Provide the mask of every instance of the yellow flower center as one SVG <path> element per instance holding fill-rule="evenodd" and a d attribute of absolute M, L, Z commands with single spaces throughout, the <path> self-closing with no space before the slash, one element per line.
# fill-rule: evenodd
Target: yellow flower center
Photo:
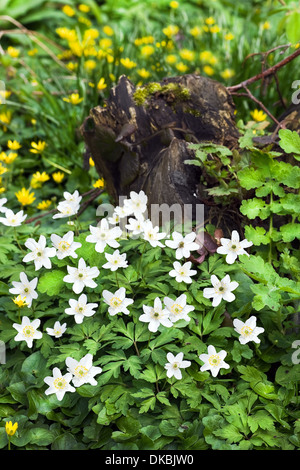
<path fill-rule="evenodd" d="M 211 366 L 218 366 L 220 364 L 221 360 L 220 356 L 218 355 L 211 355 L 208 359 L 209 362 Z"/>
<path fill-rule="evenodd" d="M 113 297 L 110 301 L 111 308 L 112 307 L 118 307 L 122 304 L 122 300 L 117 297 Z"/>
<path fill-rule="evenodd" d="M 174 304 L 171 308 L 172 313 L 175 315 L 177 315 L 181 313 L 183 309 L 183 307 L 182 306 L 178 304 Z"/>
<path fill-rule="evenodd" d="M 61 240 L 63 241 L 60 241 L 58 245 L 58 249 L 61 251 L 65 251 L 70 247 L 70 243 L 67 242 L 67 241 Z"/>
<path fill-rule="evenodd" d="M 63 390 L 66 387 L 67 383 L 64 378 L 60 377 L 60 378 L 55 379 L 53 383 L 54 387 L 59 390 Z"/>
<path fill-rule="evenodd" d="M 241 334 L 244 336 L 249 336 L 253 331 L 253 329 L 248 326 L 243 326 L 241 329 Z"/>
<path fill-rule="evenodd" d="M 32 326 L 28 325 L 23 328 L 23 335 L 28 338 L 29 338 L 34 336 L 35 330 Z"/>
<path fill-rule="evenodd" d="M 75 375 L 80 378 L 85 376 L 86 374 L 87 376 L 88 370 L 85 366 L 81 365 L 79 365 L 75 368 L 74 372 L 74 376 Z"/>

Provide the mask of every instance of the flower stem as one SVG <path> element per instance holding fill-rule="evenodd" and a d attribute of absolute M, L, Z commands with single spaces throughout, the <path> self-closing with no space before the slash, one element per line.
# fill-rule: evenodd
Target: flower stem
<path fill-rule="evenodd" d="M 14 237 L 17 244 L 19 248 L 23 253 L 24 251 L 20 244 L 17 236 L 17 232 L 15 226 L 14 229 Z"/>

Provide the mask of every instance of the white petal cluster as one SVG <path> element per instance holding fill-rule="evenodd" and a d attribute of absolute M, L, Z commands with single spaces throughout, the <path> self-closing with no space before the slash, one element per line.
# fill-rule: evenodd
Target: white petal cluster
<path fill-rule="evenodd" d="M 53 214 L 53 219 L 57 219 L 61 218 L 70 217 L 77 214 L 78 211 L 80 207 L 80 203 L 82 198 L 79 194 L 78 190 L 75 190 L 73 194 L 70 193 L 66 191 L 63 194 L 65 199 L 58 204 L 57 208 L 58 212 L 54 216 Z"/>
<path fill-rule="evenodd" d="M 220 238 L 221 246 L 217 248 L 217 253 L 224 255 L 226 255 L 226 262 L 229 264 L 233 264 L 237 257 L 244 254 L 250 255 L 244 250 L 254 244 L 246 239 L 241 241 L 238 233 L 235 229 L 232 233 L 231 239 L 224 238 Z"/>

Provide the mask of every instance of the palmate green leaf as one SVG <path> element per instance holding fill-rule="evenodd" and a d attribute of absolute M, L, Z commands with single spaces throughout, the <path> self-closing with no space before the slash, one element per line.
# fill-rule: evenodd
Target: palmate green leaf
<path fill-rule="evenodd" d="M 248 190 L 262 187 L 265 183 L 265 178 L 261 171 L 257 170 L 252 167 L 247 167 L 242 170 L 238 172 L 238 176 L 240 184 L 242 187 Z"/>
<path fill-rule="evenodd" d="M 251 289 L 255 295 L 253 299 L 252 304 L 253 308 L 258 311 L 262 310 L 265 306 L 269 307 L 271 310 L 276 311 L 280 308 L 281 295 L 277 287 L 269 284 L 265 285 L 259 284 L 252 284 Z"/>
<path fill-rule="evenodd" d="M 227 440 L 227 442 L 232 443 L 240 442 L 244 437 L 235 426 L 231 424 L 229 424 L 216 431 L 215 429 L 214 434 L 218 437 L 220 437 Z"/>
<path fill-rule="evenodd" d="M 250 219 L 256 219 L 254 218 L 259 217 L 263 220 L 270 216 L 270 209 L 268 205 L 267 206 L 263 199 L 253 198 L 253 199 L 243 200 L 241 205 L 240 208 L 240 212 L 244 215 L 248 217 Z"/>
<path fill-rule="evenodd" d="M 292 131 L 288 129 L 280 129 L 278 133 L 280 139 L 278 143 L 283 150 L 287 153 L 292 153 L 298 155 L 300 155 L 300 138 L 299 134 L 295 131 Z M 296 156 L 294 158 L 299 159 L 300 157 Z"/>
<path fill-rule="evenodd" d="M 268 245 L 270 242 L 270 236 L 269 234 L 264 227 L 258 227 L 260 226 L 254 227 L 250 225 L 245 226 L 245 237 L 247 240 L 251 240 L 254 245 L 257 246 L 264 245 Z"/>
<path fill-rule="evenodd" d="M 265 429 L 263 430 L 275 431 L 274 420 L 270 415 L 270 414 L 266 412 L 263 410 L 259 410 L 254 414 L 249 416 L 248 419 L 248 424 L 250 429 L 252 433 L 256 432 L 258 428 Z"/>
<path fill-rule="evenodd" d="M 55 270 L 44 273 L 38 281 L 37 290 L 42 293 L 47 293 L 47 295 L 52 296 L 58 295 L 65 284 L 63 280 L 64 276 L 65 278 L 66 273 L 60 270 Z"/>
<path fill-rule="evenodd" d="M 280 227 L 280 231 L 282 235 L 282 240 L 286 243 L 288 243 L 294 240 L 295 238 L 300 239 L 300 224 L 294 223 L 288 223 L 290 224 L 283 225 Z"/>

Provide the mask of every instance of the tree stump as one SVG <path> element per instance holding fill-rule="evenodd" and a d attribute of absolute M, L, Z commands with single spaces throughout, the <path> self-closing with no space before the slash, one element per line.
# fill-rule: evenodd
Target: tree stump
<path fill-rule="evenodd" d="M 203 204 L 202 192 L 199 186 L 201 168 L 184 164 L 184 161 L 192 157 L 192 153 L 188 146 L 189 142 L 197 142 L 210 141 L 232 148 L 236 146 L 239 135 L 234 118 L 234 102 L 225 87 L 217 81 L 193 74 L 189 74 L 151 83 L 138 88 L 125 76 L 121 76 L 116 86 L 110 90 L 110 94 L 104 105 L 93 108 L 80 128 L 87 147 L 91 154 L 98 172 L 105 179 L 108 191 L 117 205 L 120 196 L 129 197 L 130 191 L 144 191 L 148 197 L 148 204 L 178 204 L 182 205 L 191 204 L 193 208 L 198 204 Z"/>

